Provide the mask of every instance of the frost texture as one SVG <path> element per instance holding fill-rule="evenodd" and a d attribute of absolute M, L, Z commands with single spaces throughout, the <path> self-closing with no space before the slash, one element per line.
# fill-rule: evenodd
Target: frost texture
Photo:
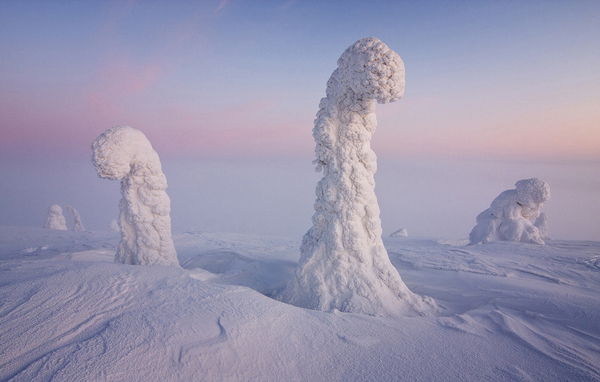
<path fill-rule="evenodd" d="M 61 207 L 55 204 L 49 207 L 47 214 L 46 221 L 43 227 L 50 229 L 63 230 L 67 230 L 66 221 Z"/>
<path fill-rule="evenodd" d="M 85 231 L 84 225 L 82 223 L 81 218 L 78 212 L 74 207 L 68 206 L 64 206 L 64 208 L 73 214 L 74 220 L 74 231 Z"/>
<path fill-rule="evenodd" d="M 120 211 L 119 225 L 121 232 L 121 240 L 115 258 L 115 262 L 140 265 L 152 264 L 169 265 L 179 265 L 171 234 L 170 200 L 166 192 L 167 182 L 162 170 L 158 154 L 153 149 L 149 141 L 141 131 L 127 126 L 115 126 L 102 133 L 92 144 L 93 155 L 92 160 L 100 177 L 115 180 L 121 180 L 121 188 L 122 198 L 119 205 Z"/>
<path fill-rule="evenodd" d="M 545 244 L 543 240 L 547 235 L 547 218 L 543 217 L 533 225 L 534 219 L 541 217 L 540 210 L 543 205 L 550 197 L 550 189 L 548 184 L 536 178 L 518 180 L 515 185 L 517 189 L 506 190 L 493 200 L 490 207 L 476 217 L 477 224 L 469 234 L 470 244 L 486 243 L 492 241 L 510 241 L 541 244 Z M 540 232 L 540 226 L 544 232 Z"/>
<path fill-rule="evenodd" d="M 391 234 L 390 233 L 390 237 L 407 237 L 408 235 L 407 230 L 403 228 L 400 229 L 396 231 Z"/>
<path fill-rule="evenodd" d="M 326 97 L 321 99 L 313 133 L 316 144 L 316 171 L 323 171 L 323 177 L 317 184 L 313 226 L 303 237 L 300 262 L 294 276 L 280 296 L 283 301 L 306 308 L 318 310 L 336 310 L 374 315 L 398 315 L 427 314 L 437 308 L 431 298 L 418 296 L 408 289 L 391 263 L 381 238 L 382 231 L 377 200 L 374 191 L 374 174 L 376 170 L 376 157 L 370 146 L 371 137 L 376 127 L 375 104 L 398 100 L 404 93 L 404 64 L 397 54 L 376 38 L 364 38 L 348 48 L 338 60 L 338 66 L 327 83 Z"/>

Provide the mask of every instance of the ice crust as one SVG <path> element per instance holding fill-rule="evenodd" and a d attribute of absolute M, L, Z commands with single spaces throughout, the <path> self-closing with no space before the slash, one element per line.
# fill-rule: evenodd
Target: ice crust
<path fill-rule="evenodd" d="M 543 238 L 547 238 L 547 216 L 541 217 L 540 210 L 543 205 L 550 197 L 550 189 L 548 184 L 536 178 L 520 180 L 515 184 L 516 188 L 504 191 L 492 201 L 490 207 L 479 214 L 476 219 L 477 223 L 469 235 L 470 244 L 479 244 L 494 241 L 512 241 L 545 245 Z"/>
<path fill-rule="evenodd" d="M 120 211 L 119 225 L 121 232 L 121 239 L 114 261 L 125 264 L 145 265 L 154 264 L 179 266 L 177 256 L 171 236 L 170 199 L 166 193 L 167 181 L 162 169 L 159 157 L 144 134 L 139 130 L 123 125 L 110 128 L 100 135 L 92 144 L 93 155 L 92 160 L 100 177 L 115 180 L 121 180 L 121 188 L 122 198 L 119 205 Z"/>
<path fill-rule="evenodd" d="M 49 207 L 45 223 L 43 227 L 50 229 L 63 230 L 67 230 L 66 221 L 65 216 L 64 218 L 62 208 L 56 204 Z"/>
<path fill-rule="evenodd" d="M 404 65 L 400 57 L 377 38 L 364 38 L 349 47 L 338 60 L 338 67 L 331 76 L 327 84 L 326 97 L 321 99 L 313 132 L 316 145 L 316 170 L 324 173 L 316 188 L 317 199 L 314 207 L 313 226 L 305 235 L 301 247 L 301 257 L 294 276 L 279 298 L 286 302 L 314 310 L 335 310 L 373 315 L 402 315 L 427 314 L 435 310 L 436 305 L 432 298 L 417 296 L 408 289 L 391 263 L 381 238 L 382 233 L 379 208 L 374 190 L 374 176 L 377 166 L 376 157 L 370 146 L 371 137 L 376 127 L 375 102 L 384 103 L 398 100 L 404 93 Z"/>
<path fill-rule="evenodd" d="M 74 231 L 85 231 L 85 229 L 80 216 L 78 212 L 74 207 L 68 206 L 64 206 L 66 210 L 67 210 L 73 214 L 74 220 Z"/>

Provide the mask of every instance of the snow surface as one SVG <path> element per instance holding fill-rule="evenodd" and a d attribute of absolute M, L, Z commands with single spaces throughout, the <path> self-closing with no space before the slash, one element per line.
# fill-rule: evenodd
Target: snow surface
<path fill-rule="evenodd" d="M 467 246 L 468 241 L 403 238 L 384 239 L 391 261 L 412 291 L 433 297 L 441 308 L 437 315 L 426 317 L 380 317 L 333 311 L 307 310 L 272 299 L 292 275 L 298 259 L 299 239 L 218 233 L 187 232 L 173 235 L 182 268 L 156 265 L 141 267 L 112 262 L 120 237 L 116 232 L 56 231 L 39 228 L 0 227 L 0 381 L 193 381 L 396 381 L 600 381 L 600 242 L 552 240 L 544 246 L 511 242 L 495 242 L 480 246 Z"/>
<path fill-rule="evenodd" d="M 66 230 L 68 229 L 66 225 L 66 220 L 63 214 L 62 208 L 59 205 L 55 204 L 50 206 L 47 212 L 46 220 L 43 227 L 49 229 L 62 230 Z"/>
<path fill-rule="evenodd" d="M 337 309 L 341 311 L 377 315 L 402 315 L 429 314 L 436 309 L 435 302 L 429 297 L 416 295 L 407 288 L 397 271 L 391 264 L 381 238 L 382 232 L 379 208 L 374 190 L 375 186 L 374 176 L 377 166 L 376 155 L 370 147 L 371 137 L 376 127 L 375 104 L 398 100 L 404 93 L 404 65 L 398 54 L 377 39 L 372 37 L 359 40 L 347 49 L 338 60 L 338 65 L 327 83 L 326 96 L 321 99 L 313 132 L 315 143 L 317 171 L 323 171 L 323 176 L 316 188 L 315 212 L 312 219 L 313 225 L 304 236 L 301 247 L 301 259 L 294 276 L 280 297 L 283 301 L 306 308 L 321 310 Z"/>
<path fill-rule="evenodd" d="M 119 204 L 120 213 L 119 224 L 122 238 L 115 257 L 115 261 L 126 264 L 145 265 L 151 264 L 178 265 L 177 257 L 171 236 L 170 199 L 166 192 L 167 181 L 162 169 L 159 157 L 142 131 L 123 125 L 109 128 L 92 143 L 93 156 L 92 161 L 100 177 L 115 180 L 121 180 L 121 190 L 122 198 Z"/>
<path fill-rule="evenodd" d="M 77 210 L 73 207 L 69 206 L 65 206 L 65 209 L 72 213 L 74 220 L 74 230 L 77 231 L 85 231 L 85 229 L 80 216 Z"/>
<path fill-rule="evenodd" d="M 515 185 L 517 188 L 505 191 L 493 200 L 489 208 L 479 214 L 476 219 L 477 223 L 469 235 L 471 244 L 487 243 L 491 241 L 501 240 L 539 244 L 545 244 L 538 228 L 535 224 L 535 220 L 540 216 L 540 210 L 543 205 L 550 197 L 550 189 L 548 184 L 536 178 L 519 180 Z M 547 218 L 543 218 L 537 223 L 544 229 L 547 236 Z"/>

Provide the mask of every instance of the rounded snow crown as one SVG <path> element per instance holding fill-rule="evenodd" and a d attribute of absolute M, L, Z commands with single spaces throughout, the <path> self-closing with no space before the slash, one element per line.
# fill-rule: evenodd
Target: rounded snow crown
<path fill-rule="evenodd" d="M 63 211 L 60 205 L 54 204 L 49 207 L 49 211 L 47 211 L 51 214 L 58 215 L 62 215 Z"/>
<path fill-rule="evenodd" d="M 536 178 L 520 180 L 515 184 L 518 198 L 521 205 L 532 206 L 541 204 L 550 199 L 550 189 L 547 183 Z"/>
<path fill-rule="evenodd" d="M 349 81 L 349 86 L 359 98 L 375 99 L 379 103 L 388 103 L 399 99 L 404 95 L 405 77 L 405 71 L 404 64 L 399 55 L 388 47 L 385 43 L 374 37 L 361 39 L 348 48 L 339 58 L 338 63 L 340 74 Z"/>
<path fill-rule="evenodd" d="M 92 161 L 96 168 L 100 177 L 115 180 L 121 179 L 130 173 L 132 167 L 141 162 L 146 162 L 153 159 L 156 154 L 147 138 L 141 131 L 125 125 L 118 125 L 110 128 L 100 135 L 91 145 L 93 152 Z"/>

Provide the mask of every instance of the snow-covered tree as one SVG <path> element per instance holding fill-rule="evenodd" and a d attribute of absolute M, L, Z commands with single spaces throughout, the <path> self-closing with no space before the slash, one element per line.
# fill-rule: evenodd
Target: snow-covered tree
<path fill-rule="evenodd" d="M 56 204 L 49 207 L 45 223 L 43 227 L 50 229 L 63 230 L 67 230 L 66 221 L 65 217 L 63 215 L 63 209 L 58 205 Z"/>
<path fill-rule="evenodd" d="M 540 216 L 540 209 L 550 196 L 550 189 L 548 184 L 536 178 L 518 180 L 515 189 L 506 190 L 493 200 L 489 208 L 480 213 L 476 219 L 477 224 L 472 230 L 469 236 L 470 244 L 476 244 L 499 240 L 541 244 L 545 244 L 538 228 L 534 224 L 534 220 Z"/>
<path fill-rule="evenodd" d="M 92 144 L 93 155 L 92 160 L 100 177 L 115 180 L 121 180 L 121 193 L 119 226 L 121 231 L 121 241 L 117 250 L 115 261 L 120 263 L 146 265 L 144 264 L 179 265 L 171 234 L 170 199 L 166 193 L 167 181 L 163 173 L 159 157 L 143 133 L 128 126 L 115 126 L 102 133 Z"/>
<path fill-rule="evenodd" d="M 319 310 L 336 310 L 374 315 L 398 315 L 427 314 L 437 308 L 432 298 L 418 296 L 408 289 L 391 263 L 381 238 L 382 231 L 377 200 L 374 191 L 374 174 L 376 170 L 376 157 L 370 146 L 371 137 L 376 127 L 375 104 L 395 101 L 403 95 L 405 82 L 403 62 L 397 54 L 377 38 L 366 38 L 358 41 L 347 49 L 338 60 L 338 67 L 327 82 L 326 97 L 321 99 L 313 132 L 316 143 L 316 171 L 323 171 L 323 177 L 317 184 L 315 210 L 312 227 L 303 238 L 300 261 L 293 278 L 280 296 L 283 301 L 302 307 Z"/>
<path fill-rule="evenodd" d="M 85 231 L 85 229 L 82 223 L 81 218 L 78 212 L 74 207 L 68 206 L 64 206 L 66 210 L 67 210 L 73 214 L 74 220 L 74 231 Z"/>

